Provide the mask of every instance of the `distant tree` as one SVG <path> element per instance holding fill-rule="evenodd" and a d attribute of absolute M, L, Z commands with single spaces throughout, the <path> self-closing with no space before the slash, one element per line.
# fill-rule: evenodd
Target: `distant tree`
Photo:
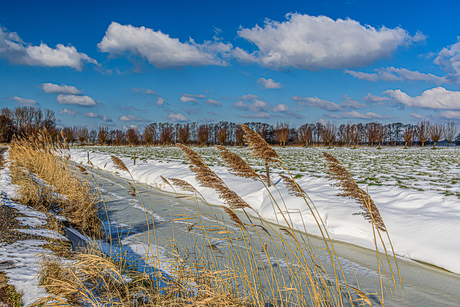
<path fill-rule="evenodd" d="M 323 141 L 325 146 L 327 142 L 330 148 L 331 146 L 331 145 L 334 141 L 336 137 L 337 131 L 337 126 L 328 122 L 323 127 L 321 137 Z"/>
<path fill-rule="evenodd" d="M 122 131 L 118 129 L 117 128 L 114 132 L 113 140 L 115 144 L 119 146 L 124 144 L 125 140 L 125 133 Z"/>
<path fill-rule="evenodd" d="M 359 131 L 358 126 L 355 124 L 353 124 L 350 129 L 350 138 L 353 143 L 353 148 L 356 148 L 357 142 L 358 144 L 360 134 Z"/>
<path fill-rule="evenodd" d="M 378 147 L 380 150 L 380 144 L 384 142 L 388 135 L 388 132 L 386 126 L 379 124 L 378 126 L 377 135 Z"/>
<path fill-rule="evenodd" d="M 97 135 L 99 143 L 102 145 L 106 144 L 108 142 L 109 134 L 108 130 L 108 126 L 99 126 L 99 128 L 98 135 Z"/>
<path fill-rule="evenodd" d="M 93 146 L 94 145 L 95 145 L 97 139 L 98 133 L 97 131 L 93 129 L 89 133 L 89 139 Z"/>
<path fill-rule="evenodd" d="M 443 125 L 441 124 L 435 124 L 430 126 L 430 135 L 431 141 L 432 139 L 434 143 L 433 148 L 435 148 L 437 142 L 443 137 L 444 133 Z"/>
<path fill-rule="evenodd" d="M 444 132 L 445 136 L 449 148 L 449 145 L 454 139 L 456 135 L 457 131 L 457 127 L 456 127 L 454 122 L 453 121 L 449 121 L 445 126 L 444 128 L 445 134 Z"/>
<path fill-rule="evenodd" d="M 367 139 L 369 142 L 369 146 L 371 146 L 372 147 L 374 142 L 377 140 L 377 136 L 379 131 L 379 126 L 380 124 L 376 122 L 371 122 L 373 123 L 368 123 L 366 126 L 365 134 Z"/>
<path fill-rule="evenodd" d="M 416 135 L 418 139 L 422 144 L 422 147 L 424 147 L 424 144 L 427 140 L 429 136 L 430 132 L 430 125 L 429 121 L 424 120 L 420 122 L 419 122 L 416 128 Z"/>
<path fill-rule="evenodd" d="M 285 147 L 287 140 L 288 142 L 289 134 L 289 124 L 287 123 L 277 123 L 276 127 L 274 131 L 275 136 L 275 140 L 280 143 L 280 146 Z"/>
<path fill-rule="evenodd" d="M 414 131 L 412 127 L 407 125 L 404 129 L 402 134 L 403 140 L 404 138 L 405 144 L 404 149 L 406 149 L 409 142 L 411 142 L 412 139 L 414 134 Z"/>
<path fill-rule="evenodd" d="M 186 124 L 179 128 L 179 142 L 185 145 L 188 143 L 190 136 L 190 129 L 189 124 Z"/>
<path fill-rule="evenodd" d="M 0 142 L 5 142 L 9 143 L 12 139 L 13 136 L 16 131 L 16 126 L 15 128 L 13 117 L 12 119 L 12 114 L 10 110 L 6 108 L 5 108 L 1 110 L 0 117 Z"/>
<path fill-rule="evenodd" d="M 237 142 L 239 146 L 243 146 L 244 140 L 244 132 L 243 128 L 240 125 L 236 125 L 234 129 L 234 133 L 236 141 Z"/>
<path fill-rule="evenodd" d="M 224 128 L 221 128 L 218 132 L 217 138 L 218 138 L 220 145 L 223 145 L 224 143 L 227 139 L 227 129 L 223 127 Z"/>
<path fill-rule="evenodd" d="M 131 147 L 137 144 L 139 139 L 139 132 L 137 127 L 132 127 L 128 129 L 126 133 L 126 139 Z"/>
<path fill-rule="evenodd" d="M 312 130 L 308 124 L 303 124 L 305 125 L 300 126 L 298 130 L 298 136 L 300 143 L 305 144 L 305 146 L 306 148 L 311 141 L 312 139 Z"/>
<path fill-rule="evenodd" d="M 199 142 L 200 146 L 204 146 L 208 140 L 209 136 L 209 129 L 208 125 L 204 124 L 198 127 L 198 144 Z"/>
<path fill-rule="evenodd" d="M 67 142 L 73 145 L 77 139 L 77 131 L 78 131 L 76 127 L 74 126 L 72 127 L 66 127 L 63 129 L 63 133 L 65 138 Z"/>
<path fill-rule="evenodd" d="M 77 139 L 79 140 L 80 144 L 81 145 L 82 145 L 88 140 L 89 136 L 88 128 L 86 127 L 81 127 L 77 129 Z"/>
<path fill-rule="evenodd" d="M 164 145 L 170 144 L 172 140 L 173 134 L 173 127 L 170 125 L 162 125 L 162 127 L 160 137 L 160 142 Z"/>
<path fill-rule="evenodd" d="M 156 132 L 157 124 L 155 123 L 154 123 L 147 125 L 144 129 L 144 135 L 143 133 L 145 145 L 146 144 L 151 146 L 154 142 L 156 138 Z"/>

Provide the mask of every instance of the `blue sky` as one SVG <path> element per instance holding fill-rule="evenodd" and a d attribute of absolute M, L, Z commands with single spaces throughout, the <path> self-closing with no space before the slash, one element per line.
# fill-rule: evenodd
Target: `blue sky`
<path fill-rule="evenodd" d="M 377 1 L 363 0 L 305 1 L 77 1 L 11 1 L 2 3 L 0 17 L 0 107 L 37 106 L 54 110 L 61 126 L 85 125 L 91 128 L 103 125 L 125 129 L 133 124 L 141 129 L 150 122 L 217 122 L 222 120 L 236 122 L 259 121 L 270 123 L 287 122 L 294 126 L 319 121 L 329 121 L 334 123 L 375 121 L 415 123 L 425 118 L 433 122 L 460 121 L 460 30 L 458 26 L 458 13 L 460 5 L 452 1 Z"/>

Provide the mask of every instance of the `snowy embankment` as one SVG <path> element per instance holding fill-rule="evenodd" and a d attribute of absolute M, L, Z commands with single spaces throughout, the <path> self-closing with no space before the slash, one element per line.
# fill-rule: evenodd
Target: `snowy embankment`
<path fill-rule="evenodd" d="M 8 279 L 8 284 L 14 286 L 17 292 L 22 293 L 22 302 L 23 306 L 29 306 L 39 298 L 47 295 L 45 289 L 39 287 L 39 279 L 38 275 L 41 259 L 40 254 L 54 254 L 51 250 L 42 247 L 49 242 L 43 239 L 31 239 L 29 240 L 20 240 L 10 244 L 4 243 L 0 243 L 0 271 L 5 272 Z M 29 226 L 29 229 L 10 229 L 10 231 L 17 231 L 34 235 L 40 237 L 64 240 L 68 240 L 57 232 L 47 229 L 40 228 L 47 224 L 47 215 L 41 212 L 35 210 L 30 207 L 19 204 L 11 199 L 17 198 L 16 187 L 11 181 L 11 177 L 9 169 L 9 163 L 5 163 L 0 171 L 0 206 L 7 206 L 15 209 L 25 216 L 15 218 L 24 226 Z M 5 161 L 8 157 L 8 151 L 3 156 Z"/>
<path fill-rule="evenodd" d="M 434 191 L 419 191 L 391 186 L 370 186 L 367 190 L 379 209 L 389 233 L 397 255 L 435 265 L 460 274 L 460 242 L 456 234 L 460 233 L 460 202 L 457 196 L 446 196 Z M 330 185 L 330 181 L 324 178 L 310 177 L 303 177 L 295 180 L 304 189 L 316 206 L 332 238 L 374 250 L 374 245 L 371 225 L 360 216 L 352 214 L 359 212 L 358 204 L 354 200 L 337 196 L 338 188 Z M 225 204 L 212 189 L 199 187 L 188 165 L 181 162 L 171 162 L 148 160 L 144 163 L 138 161 L 138 165 L 134 165 L 130 158 L 122 158 L 136 181 L 155 186 L 166 191 L 173 191 L 170 187 L 164 183 L 160 176 L 185 180 L 194 186 L 206 199 L 208 203 L 219 205 Z M 231 175 L 224 167 L 214 166 L 210 168 L 234 191 L 264 218 L 275 222 L 276 218 L 268 192 L 260 182 Z M 271 192 L 284 211 L 286 206 L 296 227 L 300 230 L 304 229 L 303 221 L 309 234 L 321 235 L 308 207 L 302 198 L 290 196 L 280 177 L 275 174 L 272 179 L 279 191 L 272 187 Z M 109 171 L 118 172 L 120 176 L 130 180 L 129 174 L 115 168 L 109 155 L 98 153 L 90 153 L 90 161 L 95 167 Z M 87 151 L 72 149 L 70 153 L 72 161 L 87 165 Z M 367 186 L 361 186 L 365 191 Z"/>

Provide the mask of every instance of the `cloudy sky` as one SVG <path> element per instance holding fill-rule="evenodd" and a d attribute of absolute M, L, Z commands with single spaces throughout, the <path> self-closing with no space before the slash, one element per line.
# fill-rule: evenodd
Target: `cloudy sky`
<path fill-rule="evenodd" d="M 113 1 L 35 1 L 3 1 L 0 11 L 0 107 L 35 106 L 54 110 L 61 126 L 84 125 L 92 128 L 101 125 L 121 128 L 133 125 L 142 128 L 150 122 L 170 121 L 175 122 L 260 121 L 270 123 L 281 121 L 297 126 L 318 121 L 345 122 L 366 122 L 370 121 L 415 123 L 425 118 L 435 122 L 460 121 L 460 29 L 458 25 L 459 3 L 452 1 L 383 1 L 365 0 L 293 1 Z"/>

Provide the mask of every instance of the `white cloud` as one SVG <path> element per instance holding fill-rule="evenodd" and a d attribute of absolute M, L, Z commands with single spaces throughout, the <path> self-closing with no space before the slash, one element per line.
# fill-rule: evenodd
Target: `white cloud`
<path fill-rule="evenodd" d="M 424 119 L 424 116 L 416 113 L 411 113 L 409 114 L 412 118 L 417 119 Z"/>
<path fill-rule="evenodd" d="M 156 104 L 157 106 L 162 107 L 164 104 L 165 100 L 163 98 L 159 97 L 158 98 Z"/>
<path fill-rule="evenodd" d="M 23 98 L 16 96 L 15 97 L 11 97 L 7 99 L 14 100 L 20 105 L 23 106 L 27 106 L 36 107 L 38 103 L 37 102 L 36 100 L 31 99 Z"/>
<path fill-rule="evenodd" d="M 342 103 L 341 101 L 340 106 L 345 107 L 347 107 L 355 109 L 364 108 L 368 108 L 369 106 L 365 104 L 359 103 L 357 100 L 353 99 L 346 94 L 344 94 L 342 98 Z"/>
<path fill-rule="evenodd" d="M 255 98 L 251 104 L 240 101 L 234 102 L 231 107 L 241 110 L 250 110 L 254 112 L 259 112 L 268 110 L 269 106 L 269 103 L 256 99 Z"/>
<path fill-rule="evenodd" d="M 67 115 L 74 116 L 79 113 L 77 110 L 69 110 L 65 108 L 64 109 L 59 111 L 59 115 Z"/>
<path fill-rule="evenodd" d="M 118 57 L 128 53 L 147 59 L 149 63 L 158 68 L 166 68 L 181 67 L 189 65 L 193 66 L 214 65 L 224 66 L 228 64 L 220 58 L 219 55 L 228 56 L 232 49 L 232 45 L 219 42 L 212 42 L 206 41 L 202 44 L 197 44 L 191 39 L 187 43 L 182 43 L 176 38 L 172 38 L 167 34 L 144 27 L 135 27 L 131 25 L 122 25 L 113 21 L 108 28 L 105 35 L 102 40 L 98 45 L 100 51 L 109 53 L 111 57 Z"/>
<path fill-rule="evenodd" d="M 272 79 L 265 79 L 261 77 L 261 78 L 258 79 L 258 83 L 263 85 L 266 89 L 280 89 L 282 86 L 280 82 L 276 82 Z"/>
<path fill-rule="evenodd" d="M 51 83 L 44 83 L 38 88 L 40 88 L 46 93 L 64 94 L 79 95 L 83 92 L 82 91 L 73 86 L 66 85 L 64 84 L 60 85 Z"/>
<path fill-rule="evenodd" d="M 104 115 L 104 116 L 96 114 L 98 113 L 91 112 L 87 112 L 89 113 L 85 113 L 85 116 L 89 118 L 95 118 L 102 119 L 104 121 L 108 122 L 112 122 L 112 119 L 109 117 Z"/>
<path fill-rule="evenodd" d="M 366 97 L 361 98 L 369 104 L 373 104 L 376 103 L 380 106 L 383 106 L 387 103 L 385 102 L 391 99 L 387 97 L 382 97 L 374 95 L 370 93 L 368 93 Z"/>
<path fill-rule="evenodd" d="M 202 94 L 197 95 L 189 94 L 184 94 L 186 93 L 182 94 L 182 96 L 193 98 L 206 98 L 206 96 Z"/>
<path fill-rule="evenodd" d="M 349 112 L 341 112 L 341 116 L 340 114 L 339 118 L 351 118 L 370 119 L 376 119 L 393 118 L 390 116 L 383 116 L 375 113 L 369 112 L 363 114 L 355 111 L 351 111 Z"/>
<path fill-rule="evenodd" d="M 246 114 L 242 115 L 242 117 L 247 118 L 269 118 L 272 116 L 266 112 L 259 112 L 255 114 Z"/>
<path fill-rule="evenodd" d="M 428 108 L 433 109 L 460 109 L 460 91 L 449 91 L 442 87 L 435 87 L 437 88 L 430 89 L 423 92 L 421 96 L 412 97 L 398 89 L 396 90 L 388 90 L 383 92 L 383 94 L 390 96 L 393 101 L 408 107 Z"/>
<path fill-rule="evenodd" d="M 287 105 L 283 104 L 280 104 L 276 106 L 275 107 L 273 110 L 275 112 L 284 112 L 289 110 L 289 107 Z"/>
<path fill-rule="evenodd" d="M 436 84 L 448 83 L 449 81 L 447 77 L 441 77 L 428 73 L 422 73 L 417 71 L 413 71 L 403 68 L 386 67 L 388 68 L 380 68 L 373 70 L 377 73 L 367 73 L 355 71 L 348 70 L 344 70 L 345 73 L 349 74 L 358 79 L 375 82 L 378 81 L 387 81 L 391 82 L 400 81 L 421 81 L 432 82 Z"/>
<path fill-rule="evenodd" d="M 204 104 L 215 106 L 222 106 L 221 102 L 213 99 L 209 99 L 205 101 L 204 100 Z"/>
<path fill-rule="evenodd" d="M 182 96 L 180 99 L 180 101 L 186 103 L 188 102 L 192 102 L 197 103 L 197 99 L 192 97 L 190 97 Z"/>
<path fill-rule="evenodd" d="M 99 65 L 96 60 L 93 59 L 83 53 L 78 52 L 76 48 L 72 46 L 65 46 L 58 43 L 54 49 L 42 43 L 38 46 L 33 46 L 22 41 L 16 32 L 9 32 L 5 29 L 0 27 L 0 57 L 6 58 L 10 62 L 13 64 L 36 66 L 61 67 L 70 67 L 79 71 L 83 69 L 85 62 Z"/>
<path fill-rule="evenodd" d="M 131 128 L 138 129 L 138 126 L 134 125 L 127 125 L 129 126 L 123 125 L 122 129 L 125 130 L 125 131 L 130 129 Z"/>
<path fill-rule="evenodd" d="M 124 121 L 143 121 L 134 115 L 124 115 L 119 117 L 119 120 Z"/>
<path fill-rule="evenodd" d="M 202 110 L 196 109 L 191 109 L 184 107 L 180 108 L 188 114 L 196 114 L 200 112 Z"/>
<path fill-rule="evenodd" d="M 238 47 L 237 47 L 233 49 L 231 53 L 233 58 L 235 58 L 244 63 L 254 63 L 258 62 L 257 55 L 255 52 L 251 54 L 250 54 L 244 50 Z"/>
<path fill-rule="evenodd" d="M 250 94 L 246 94 L 238 98 L 241 100 L 249 101 L 259 98 L 259 96 L 258 95 Z"/>
<path fill-rule="evenodd" d="M 176 113 L 172 112 L 167 116 L 167 119 L 173 122 L 185 122 L 190 121 L 187 117 L 180 113 Z"/>
<path fill-rule="evenodd" d="M 303 106 L 315 107 L 320 109 L 324 109 L 330 111 L 337 111 L 342 110 L 342 107 L 338 104 L 322 99 L 315 97 L 301 97 L 296 95 L 291 98 L 293 100 Z"/>
<path fill-rule="evenodd" d="M 96 106 L 97 104 L 94 99 L 88 96 L 68 95 L 67 95 L 62 94 L 58 95 L 57 100 L 59 104 L 72 104 L 82 106 Z"/>
<path fill-rule="evenodd" d="M 262 66 L 274 69 L 282 69 L 290 67 L 298 69 L 317 70 L 321 68 L 341 69 L 351 67 L 359 67 L 367 65 L 382 58 L 389 58 L 394 51 L 400 46 L 409 44 L 426 38 L 421 34 L 411 36 L 402 28 L 391 29 L 384 27 L 377 29 L 370 26 L 363 26 L 353 19 L 340 19 L 334 20 L 325 16 L 312 16 L 293 13 L 286 15 L 286 22 L 281 22 L 266 20 L 263 28 L 257 25 L 251 29 L 240 28 L 238 35 L 256 45 L 258 49 L 257 60 Z M 240 53 L 239 58 L 251 58 L 246 54 Z"/>
<path fill-rule="evenodd" d="M 156 93 L 155 91 L 151 89 L 139 88 L 132 88 L 132 91 L 136 93 L 143 93 L 153 95 L 157 95 L 157 91 Z"/>
<path fill-rule="evenodd" d="M 460 120 L 460 111 L 445 111 L 440 113 L 436 116 L 439 118 L 441 118 L 449 120 Z"/>
<path fill-rule="evenodd" d="M 440 66 L 444 71 L 448 73 L 452 83 L 460 83 L 460 42 L 458 42 L 450 46 L 442 49 L 438 54 L 434 61 L 434 63 Z"/>

